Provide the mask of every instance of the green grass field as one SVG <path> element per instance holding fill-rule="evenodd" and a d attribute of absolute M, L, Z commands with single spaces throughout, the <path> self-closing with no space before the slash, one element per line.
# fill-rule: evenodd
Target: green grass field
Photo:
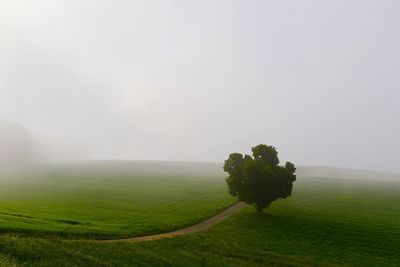
<path fill-rule="evenodd" d="M 0 175 L 0 232 L 16 232 L 40 235 L 56 235 L 72 238 L 105 238 L 131 236 L 139 234 L 156 233 L 177 228 L 200 221 L 214 214 L 218 211 L 233 203 L 234 199 L 229 196 L 226 191 L 224 181 L 218 174 L 215 164 L 205 164 L 149 162 L 92 162 L 84 164 L 78 164 L 48 168 L 39 168 L 22 172 Z"/>
<path fill-rule="evenodd" d="M 261 215 L 256 214 L 253 207 L 249 207 L 218 225 L 204 232 L 168 239 L 138 243 L 99 243 L 93 240 L 81 241 L 64 240 L 59 237 L 38 237 L 9 233 L 13 228 L 12 220 L 8 222 L 7 233 L 0 235 L 0 266 L 271 266 L 400 266 L 400 182 L 368 181 L 319 178 L 300 178 L 295 184 L 293 196 L 285 200 L 277 201 Z M 205 217 L 224 205 L 228 205 L 233 200 L 226 196 L 223 182 L 212 179 L 209 170 L 203 166 L 196 175 L 183 175 L 195 169 L 188 169 L 177 171 L 167 170 L 170 183 L 176 184 L 175 179 L 188 179 L 188 189 L 184 186 L 174 194 L 170 193 L 161 194 L 167 199 L 189 189 L 206 194 L 214 195 L 214 203 L 220 203 L 214 207 L 209 197 L 205 206 L 198 206 L 194 200 L 187 208 L 180 208 L 175 211 L 181 224 L 193 220 L 192 216 L 202 207 Z M 55 207 L 53 212 L 43 212 L 45 218 L 52 218 L 53 214 L 67 220 L 88 221 L 85 216 L 76 211 L 72 212 L 76 217 L 71 218 L 61 210 L 57 213 Z M 159 214 L 146 213 L 143 219 L 139 214 L 136 220 L 143 223 L 150 222 L 156 226 L 164 218 Z M 110 230 L 103 229 L 102 233 L 121 234 L 121 228 L 112 226 Z M 92 213 L 92 224 L 107 214 L 105 210 L 103 215 Z M 39 230 L 59 225 L 51 223 L 40 226 Z M 23 210 L 12 210 L 12 205 L 7 212 L 21 214 Z M 147 182 L 151 183 L 152 177 L 159 182 L 161 176 L 152 175 Z M 134 228 L 126 232 L 138 233 L 142 228 Z M 154 169 L 154 173 L 158 173 L 163 166 Z M 87 233 L 97 233 L 89 227 Z M 114 205 L 124 205 L 122 200 Z M 11 198 L 2 195 L 2 199 L 6 200 Z M 117 224 L 118 218 L 114 218 L 113 224 Z M 193 186 L 193 182 L 203 186 Z M 159 189 L 161 192 L 164 185 L 160 185 Z M 151 168 L 142 172 L 151 172 Z M 68 192 L 75 192 L 72 187 Z M 102 172 L 104 178 L 107 172 Z M 57 207 L 56 201 L 52 206 Z"/>

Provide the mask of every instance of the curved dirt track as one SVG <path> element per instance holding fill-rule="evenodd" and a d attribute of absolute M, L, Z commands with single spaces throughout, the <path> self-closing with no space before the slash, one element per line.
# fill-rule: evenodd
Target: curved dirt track
<path fill-rule="evenodd" d="M 185 235 L 201 231 L 209 228 L 215 225 L 228 218 L 234 214 L 238 212 L 248 204 L 243 202 L 239 202 L 226 209 L 220 213 L 204 221 L 197 224 L 170 232 L 152 235 L 120 239 L 106 240 L 99 241 L 99 242 L 110 243 L 122 242 L 131 241 L 135 242 L 156 240 L 165 238 L 169 238 L 182 235 Z"/>

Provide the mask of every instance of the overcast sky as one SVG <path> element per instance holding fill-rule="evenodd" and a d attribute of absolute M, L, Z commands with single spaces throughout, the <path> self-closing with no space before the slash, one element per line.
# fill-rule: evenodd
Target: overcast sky
<path fill-rule="evenodd" d="M 231 151 L 249 152 L 250 147 L 259 143 L 274 144 L 279 150 L 282 161 L 289 160 L 301 165 L 329 165 L 400 172 L 400 104 L 400 15 L 400 1 L 348 1 L 266 1 L 160 1 L 71 1 L 30 1 L 6 0 L 0 2 L 0 116 L 21 124 L 34 136 L 75 149 L 76 158 L 93 158 L 150 159 L 196 161 L 223 161 Z"/>

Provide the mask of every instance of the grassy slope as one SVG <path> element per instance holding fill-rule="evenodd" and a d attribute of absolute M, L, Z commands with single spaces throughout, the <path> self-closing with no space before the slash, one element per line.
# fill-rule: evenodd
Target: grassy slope
<path fill-rule="evenodd" d="M 210 230 L 192 235 L 156 241 L 139 243 L 104 244 L 84 241 L 79 242 L 55 240 L 42 240 L 9 236 L 0 236 L 0 262 L 4 262 L 5 266 L 19 265 L 34 266 L 248 266 L 274 265 L 279 266 L 332 266 L 339 265 L 362 266 L 400 266 L 400 191 L 400 183 L 394 182 L 352 181 L 314 178 L 301 180 L 297 182 L 294 194 L 290 199 L 276 202 L 261 216 L 255 214 L 252 207 L 247 208 L 242 212 Z"/>
<path fill-rule="evenodd" d="M 31 170 L 24 173 L 4 174 L 0 177 L 0 232 L 19 232 L 33 234 L 53 234 L 78 237 L 99 238 L 131 236 L 139 234 L 160 232 L 178 228 L 185 225 L 200 221 L 232 203 L 233 199 L 226 192 L 223 176 L 216 170 L 218 166 L 213 164 L 167 163 L 159 162 L 94 162 L 90 163 L 59 167 Z"/>

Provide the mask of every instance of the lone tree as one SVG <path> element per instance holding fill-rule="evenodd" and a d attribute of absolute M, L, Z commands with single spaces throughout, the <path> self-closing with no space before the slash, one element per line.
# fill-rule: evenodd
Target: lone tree
<path fill-rule="evenodd" d="M 257 212 L 262 212 L 264 208 L 268 207 L 272 202 L 280 198 L 287 198 L 292 194 L 293 183 L 296 179 L 295 171 L 296 169 L 294 163 L 288 162 L 283 166 L 279 166 L 278 152 L 275 147 L 262 144 L 252 147 L 252 152 L 253 156 L 247 155 L 243 155 L 240 153 L 231 153 L 226 161 L 223 168 L 229 175 L 226 179 L 230 194 L 247 203 L 255 205 Z"/>

